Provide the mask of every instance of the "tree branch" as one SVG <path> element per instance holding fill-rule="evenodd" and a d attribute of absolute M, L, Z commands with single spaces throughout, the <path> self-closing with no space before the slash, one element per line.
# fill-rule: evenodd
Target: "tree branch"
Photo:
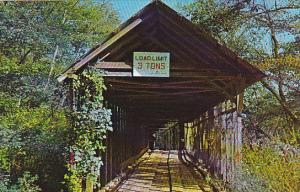
<path fill-rule="evenodd" d="M 281 7 L 274 9 L 269 10 L 265 9 L 264 10 L 264 11 L 258 13 L 252 14 L 247 14 L 246 16 L 246 13 L 244 18 L 248 18 L 249 19 L 257 16 L 261 16 L 259 15 L 275 12 L 285 10 L 300 9 L 300 6 L 292 5 L 294 6 L 289 6 Z"/>
<path fill-rule="evenodd" d="M 20 59 L 19 64 L 24 64 L 26 59 L 26 58 L 31 51 L 33 49 L 30 48 L 25 54 L 24 52 L 24 56 L 23 54 Z"/>
<path fill-rule="evenodd" d="M 286 114 L 292 119 L 294 123 L 299 123 L 299 120 L 297 116 L 290 111 L 288 106 L 286 102 L 280 98 L 280 97 L 276 92 L 269 84 L 262 80 L 261 82 L 264 87 L 272 93 L 277 100 L 278 100 Z"/>

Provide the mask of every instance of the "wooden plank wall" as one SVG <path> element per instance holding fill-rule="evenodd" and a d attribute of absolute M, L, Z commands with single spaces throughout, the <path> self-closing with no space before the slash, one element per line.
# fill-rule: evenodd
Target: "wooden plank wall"
<path fill-rule="evenodd" d="M 148 135 L 147 130 L 144 129 L 141 124 L 133 119 L 130 119 L 127 110 L 118 106 L 114 104 L 109 104 L 108 108 L 112 109 L 112 120 L 113 132 L 109 132 L 108 136 L 106 140 L 106 152 L 102 155 L 104 164 L 101 168 L 101 185 L 103 186 L 120 174 L 123 169 L 125 169 L 129 162 L 128 161 L 129 159 L 134 160 L 130 157 L 133 157 L 137 155 L 146 148 L 148 147 Z"/>
<path fill-rule="evenodd" d="M 239 163 L 241 158 L 242 136 L 242 127 L 243 127 L 241 118 L 238 114 L 235 103 L 227 101 L 209 110 L 193 121 L 184 124 L 184 133 L 185 147 L 190 154 L 203 161 L 211 173 L 225 181 L 232 181 L 232 173 L 237 164 Z"/>

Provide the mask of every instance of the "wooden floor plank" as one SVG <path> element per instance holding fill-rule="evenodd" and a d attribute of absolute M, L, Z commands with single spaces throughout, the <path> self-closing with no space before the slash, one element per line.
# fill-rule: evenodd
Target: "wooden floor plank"
<path fill-rule="evenodd" d="M 148 153 L 141 157 L 145 159 L 127 180 L 123 181 L 123 183 L 118 187 L 117 191 L 120 192 L 169 192 L 170 190 L 168 168 L 168 151 L 154 151 L 149 157 Z M 170 172 L 172 184 L 172 192 L 191 192 L 212 191 L 212 189 L 206 184 L 204 180 L 199 180 L 199 178 L 195 178 L 190 169 L 189 169 L 183 164 L 179 160 L 176 153 L 172 153 L 174 154 L 170 154 L 169 162 Z"/>

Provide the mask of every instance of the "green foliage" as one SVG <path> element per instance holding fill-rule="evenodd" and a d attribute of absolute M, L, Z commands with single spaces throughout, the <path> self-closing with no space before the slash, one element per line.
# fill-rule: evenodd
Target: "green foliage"
<path fill-rule="evenodd" d="M 0 175 L 2 171 L 3 172 L 9 172 L 9 167 L 10 163 L 9 165 L 8 149 L 4 147 L 1 147 L 0 152 Z"/>
<path fill-rule="evenodd" d="M 67 185 L 68 191 L 73 192 L 81 192 L 83 191 L 82 186 L 82 179 L 80 175 L 76 170 L 71 167 L 71 165 L 68 165 L 68 172 L 64 177 L 65 182 Z"/>
<path fill-rule="evenodd" d="M 223 32 L 228 32 L 233 30 L 237 28 L 241 18 L 241 14 L 238 9 L 232 11 L 232 7 L 227 3 L 221 3 L 214 0 L 199 0 L 201 1 L 196 1 L 184 7 L 184 10 L 189 17 L 190 17 L 192 21 L 196 23 L 203 28 L 207 33 L 211 33 L 216 36 Z"/>
<path fill-rule="evenodd" d="M 74 166 L 70 166 L 69 171 L 71 171 L 71 176 L 66 177 L 70 183 L 69 185 L 72 189 L 74 185 L 74 180 L 81 178 L 86 180 L 88 175 L 96 178 L 96 179 L 100 178 L 100 169 L 102 164 L 101 153 L 103 153 L 105 149 L 104 140 L 106 137 L 107 131 L 112 131 L 111 111 L 103 106 L 103 91 L 105 88 L 102 74 L 90 68 L 88 71 L 84 71 L 81 76 L 76 76 L 73 80 L 74 88 L 78 95 L 78 107 L 75 109 L 73 117 L 75 123 L 72 131 L 70 152 L 75 155 L 74 156 Z M 76 171 L 72 171 L 74 168 Z"/>
<path fill-rule="evenodd" d="M 17 58 L 18 63 L 24 64 L 28 61 L 36 62 L 42 60 L 49 62 L 53 59 L 48 55 L 53 55 L 57 45 L 59 49 L 58 59 L 64 66 L 64 62 L 71 62 L 90 47 L 98 42 L 108 33 L 114 29 L 119 22 L 115 13 L 107 2 L 97 2 L 89 0 L 79 1 L 71 0 L 66 1 L 44 2 L 9 2 L 4 4 L 0 4 L 0 52 L 9 57 Z"/>
<path fill-rule="evenodd" d="M 256 65 L 268 75 L 263 85 L 255 85 L 248 89 L 245 96 L 246 102 L 245 108 L 246 120 L 246 126 L 251 133 L 262 135 L 271 139 L 280 140 L 294 145 L 298 145 L 300 140 L 299 135 L 299 128 L 300 124 L 299 113 L 300 115 L 299 94 L 299 57 L 298 44 L 296 39 L 299 38 L 297 25 L 299 15 L 296 14 L 299 9 L 299 4 L 294 1 L 281 1 L 277 4 L 270 3 L 266 5 L 262 2 L 234 1 L 198 0 L 184 7 L 185 14 L 203 30 L 217 38 L 221 43 L 225 42 L 226 45 L 232 49 L 239 55 Z M 295 37 L 295 42 L 285 40 L 285 36 L 291 37 Z M 271 43 L 266 43 L 267 39 L 271 39 Z"/>
<path fill-rule="evenodd" d="M 27 171 L 39 175 L 37 183 L 43 190 L 52 191 L 59 191 L 64 188 L 61 183 L 66 172 L 65 162 L 67 153 L 66 148 L 69 141 L 66 139 L 68 130 L 71 126 L 69 120 L 70 113 L 66 108 L 65 88 L 58 84 L 54 78 L 58 74 L 68 65 L 89 48 L 100 42 L 104 37 L 114 29 L 119 22 L 116 13 L 107 1 L 96 1 L 86 0 L 82 1 L 72 0 L 65 1 L 29 2 L 10 2 L 0 3 L 0 134 L 0 178 L 7 177 L 8 181 L 5 185 L 1 182 L 1 186 L 6 186 L 6 191 L 13 190 L 22 174 Z M 19 189 L 15 187 L 15 191 Z"/>
<path fill-rule="evenodd" d="M 300 163 L 299 158 L 299 154 L 295 155 L 284 154 L 279 154 L 272 148 L 267 147 L 263 148 L 254 147 L 253 150 L 244 149 L 243 163 L 246 169 L 250 171 L 251 173 L 256 175 L 260 178 L 265 181 L 268 187 L 272 191 L 299 191 L 300 189 L 299 183 L 300 173 L 299 169 Z"/>
<path fill-rule="evenodd" d="M 41 192 L 41 189 L 34 183 L 37 181 L 37 177 L 35 176 L 31 176 L 29 172 L 24 172 L 23 176 L 20 178 L 19 178 L 17 183 L 11 186 L 7 180 L 0 180 L 0 192 Z"/>
<path fill-rule="evenodd" d="M 64 152 L 64 146 L 66 146 L 65 138 L 68 125 L 67 119 L 63 110 L 53 110 L 43 107 L 38 108 L 19 108 L 15 109 L 10 113 L 6 113 L 5 116 L 0 116 L 1 127 L 0 130 L 0 141 L 1 145 L 0 149 L 1 153 L 1 162 L 6 162 L 0 167 L 6 174 L 10 174 L 13 179 L 19 177 L 20 173 L 26 170 L 30 170 L 33 173 L 40 175 L 39 184 L 43 184 L 45 186 L 51 186 L 55 188 L 62 179 L 65 170 L 63 166 L 64 162 L 62 155 Z M 56 169 L 55 174 L 51 171 Z M 56 186 L 52 184 L 56 182 Z"/>
<path fill-rule="evenodd" d="M 291 146 L 280 143 L 274 143 L 274 144 L 263 147 L 254 146 L 250 149 L 245 147 L 243 150 L 243 158 L 242 165 L 238 167 L 235 171 L 234 180 L 231 184 L 231 188 L 235 191 L 243 191 L 247 192 L 256 191 L 291 191 L 289 192 L 299 191 L 299 183 L 300 173 L 299 169 L 300 165 L 299 154 L 300 156 L 299 150 Z"/>
<path fill-rule="evenodd" d="M 65 143 L 66 131 L 68 126 L 68 122 L 66 117 L 67 111 L 53 106 L 58 106 L 57 100 L 60 99 L 56 93 L 51 93 L 54 83 L 45 91 L 43 83 L 44 77 L 48 72 L 38 67 L 42 65 L 33 64 L 19 64 L 12 58 L 1 56 L 1 60 L 5 64 L 0 66 L 0 77 L 1 81 L 0 86 L 0 110 L 0 159 L 1 163 L 0 168 L 0 175 L 8 175 L 13 184 L 24 171 L 28 171 L 39 175 L 39 179 L 38 184 L 55 191 L 62 187 L 58 184 L 62 179 L 65 170 L 63 165 L 64 163 L 63 155 Z"/>
<path fill-rule="evenodd" d="M 246 168 L 241 166 L 239 166 L 235 168 L 234 173 L 234 178 L 232 182 L 230 184 L 230 188 L 235 192 L 252 192 L 256 191 L 263 192 L 269 192 L 270 190 L 267 186 L 263 179 L 260 178 L 254 174 L 249 171 L 250 170 Z"/>
<path fill-rule="evenodd" d="M 274 151 L 275 146 L 265 146 L 271 142 L 281 142 L 299 147 L 300 139 L 300 110 L 299 95 L 300 91 L 299 70 L 299 1 L 228 1 L 206 0 L 198 0 L 183 8 L 186 15 L 203 30 L 218 39 L 219 42 L 224 43 L 238 54 L 265 72 L 268 76 L 262 83 L 254 85 L 247 89 L 245 93 L 245 103 L 243 112 L 245 127 L 243 140 L 246 146 L 255 148 L 252 150 L 244 150 L 244 164 L 240 169 L 236 170 L 237 174 L 232 184 L 237 191 L 299 191 L 299 160 L 295 157 L 291 157 L 287 155 L 280 155 Z M 266 147 L 256 148 L 257 145 Z"/>
<path fill-rule="evenodd" d="M 300 134 L 299 125 L 293 124 L 286 114 L 282 107 L 273 94 L 268 91 L 261 85 L 257 84 L 248 88 L 245 94 L 245 105 L 246 107 L 244 111 L 245 116 L 244 121 L 246 127 L 247 137 L 245 140 L 247 144 L 260 143 L 266 143 L 266 139 L 270 141 L 270 140 L 281 141 L 295 145 L 297 145 L 300 138 Z M 300 111 L 299 105 L 295 105 L 288 108 L 292 111 Z M 294 94 L 289 94 L 291 105 L 294 101 Z"/>
<path fill-rule="evenodd" d="M 46 59 L 34 62 L 33 61 L 29 61 L 25 64 L 20 65 L 20 64 L 17 58 L 10 58 L 0 54 L 0 59 L 1 63 L 0 68 L 0 73 L 3 74 L 10 75 L 8 74 L 19 75 L 46 75 L 49 73 L 50 69 L 50 64 L 51 64 L 50 60 Z M 63 70 L 63 66 L 57 66 L 54 70 L 54 74 L 58 74 L 59 72 Z"/>
<path fill-rule="evenodd" d="M 37 177 L 36 176 L 32 177 L 29 173 L 30 172 L 26 172 L 24 173 L 22 178 L 19 178 L 18 182 L 19 186 L 19 191 L 22 192 L 40 192 L 41 190 L 41 189 L 33 183 L 37 181 Z"/>

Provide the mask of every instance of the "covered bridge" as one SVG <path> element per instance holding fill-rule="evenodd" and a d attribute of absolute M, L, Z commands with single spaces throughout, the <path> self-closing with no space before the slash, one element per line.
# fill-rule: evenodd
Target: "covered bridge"
<path fill-rule="evenodd" d="M 92 49 L 67 69 L 57 80 L 68 83 L 70 74 L 80 74 L 89 66 L 105 71 L 104 78 L 107 89 L 105 93 L 105 99 L 113 112 L 112 118 L 114 131 L 110 134 L 106 141 L 107 149 L 105 159 L 105 165 L 102 169 L 103 175 L 102 182 L 106 183 L 113 179 L 129 161 L 143 153 L 148 146 L 148 137 L 171 121 L 179 131 L 178 135 L 172 139 L 178 141 L 180 149 L 186 149 L 188 153 L 196 158 L 202 159 L 212 172 L 226 180 L 230 179 L 230 173 L 239 158 L 242 124 L 238 114 L 242 104 L 242 93 L 245 88 L 263 78 L 264 74 L 244 60 L 240 58 L 228 48 L 220 43 L 193 23 L 160 1 L 154 0 L 125 22 L 101 43 Z"/>

